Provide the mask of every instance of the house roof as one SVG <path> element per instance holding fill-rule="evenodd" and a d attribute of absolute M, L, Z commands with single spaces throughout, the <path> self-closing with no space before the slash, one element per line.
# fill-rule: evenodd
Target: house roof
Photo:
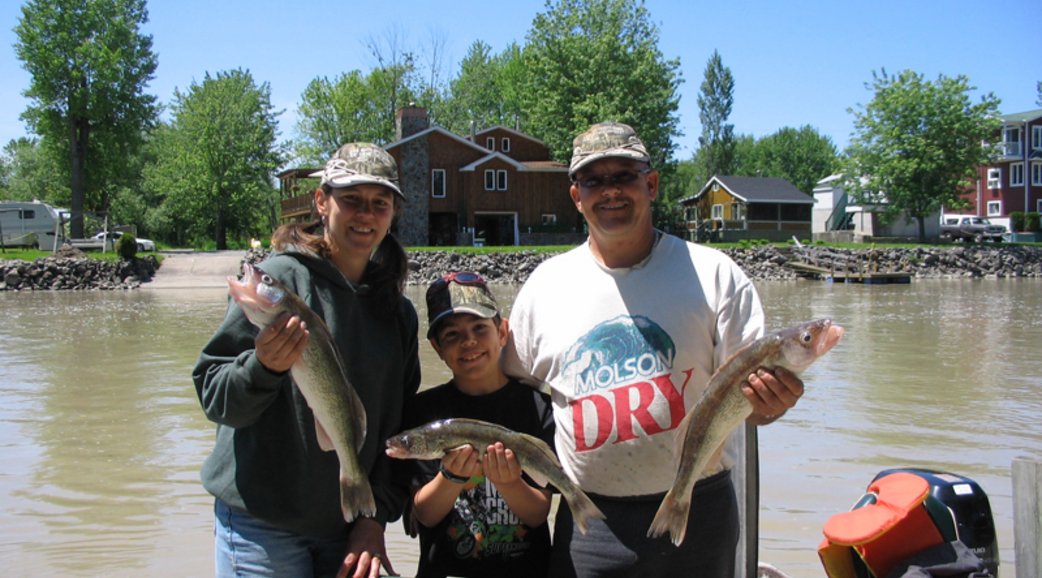
<path fill-rule="evenodd" d="M 1042 118 L 1042 109 L 1034 110 L 1011 114 L 1002 116 L 1002 120 L 1007 123 L 1018 122 L 1029 122 L 1037 119 Z"/>
<path fill-rule="evenodd" d="M 518 137 L 545 146 L 544 142 L 529 135 L 519 132 L 519 131 L 503 125 L 496 125 L 479 131 L 474 134 L 475 138 L 480 137 L 488 133 L 499 130 L 507 132 L 517 136 Z"/>
<path fill-rule="evenodd" d="M 764 177 L 730 176 L 713 176 L 696 195 L 679 201 L 682 203 L 696 200 L 710 190 L 711 186 L 716 183 L 727 190 L 731 195 L 747 203 L 811 204 L 815 202 L 813 198 L 799 190 L 785 179 Z"/>
<path fill-rule="evenodd" d="M 411 141 L 425 136 L 435 132 L 444 135 L 457 142 L 475 150 L 481 152 L 488 152 L 488 149 L 483 146 L 478 145 L 468 139 L 462 137 L 440 126 L 434 125 L 397 141 L 390 143 L 384 147 L 387 151 L 393 149 Z"/>

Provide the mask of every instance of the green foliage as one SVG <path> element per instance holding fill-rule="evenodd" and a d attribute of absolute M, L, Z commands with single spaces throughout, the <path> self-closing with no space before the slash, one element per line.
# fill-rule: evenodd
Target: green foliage
<path fill-rule="evenodd" d="M 162 198 L 162 206 L 151 218 L 150 225 L 163 230 L 165 238 L 173 239 L 179 244 L 193 244 L 202 239 L 213 239 L 217 249 L 226 249 L 229 237 L 247 238 L 266 235 L 274 227 L 278 198 L 270 177 L 282 161 L 281 149 L 276 142 L 277 112 L 273 110 L 270 100 L 270 87 L 265 83 L 258 87 L 248 71 L 234 70 L 205 76 L 200 84 L 193 83 L 186 92 L 175 91 L 175 98 L 171 108 L 173 119 L 170 125 L 157 131 L 151 144 L 157 154 L 156 162 L 145 171 L 146 188 Z"/>
<path fill-rule="evenodd" d="M 1040 229 L 1040 213 L 1032 211 L 1025 214 L 1025 219 L 1024 230 L 1027 232 L 1038 232 Z"/>
<path fill-rule="evenodd" d="M 128 233 L 125 233 L 117 239 L 115 246 L 115 251 L 123 260 L 131 260 L 136 257 L 138 250 L 137 240 L 134 236 Z"/>
<path fill-rule="evenodd" d="M 806 125 L 798 129 L 785 127 L 766 137 L 755 141 L 750 135 L 737 138 L 735 150 L 735 168 L 733 174 L 743 176 L 756 176 L 782 178 L 790 182 L 798 189 L 810 195 L 818 181 L 836 171 L 839 166 L 839 157 L 835 146 L 829 138 L 820 134 L 812 126 Z"/>
<path fill-rule="evenodd" d="M 733 175 L 735 156 L 735 139 L 733 131 L 734 125 L 726 122 L 730 115 L 734 99 L 734 79 L 729 68 L 725 67 L 718 52 L 714 50 L 706 65 L 698 99 L 702 132 L 699 138 L 700 151 L 699 156 L 702 166 L 702 182 L 706 182 L 714 175 Z"/>
<path fill-rule="evenodd" d="M 44 149 L 61 168 L 60 174 L 67 176 L 72 214 L 71 234 L 83 237 L 83 211 L 100 211 L 108 205 L 105 195 L 114 176 L 120 173 L 125 158 L 140 146 L 142 132 L 152 124 L 156 115 L 155 97 L 144 93 L 144 88 L 152 78 L 157 64 L 150 36 L 141 34 L 138 29 L 148 20 L 145 0 L 29 0 L 21 7 L 22 15 L 16 27 L 15 53 L 31 76 L 30 84 L 24 93 L 31 103 L 22 115 L 32 131 L 41 136 Z"/>
<path fill-rule="evenodd" d="M 1025 226 L 1025 213 L 1022 211 L 1014 211 L 1009 214 L 1011 223 L 1011 231 L 1018 232 L 1026 231 Z"/>
<path fill-rule="evenodd" d="M 994 137 L 1000 126 L 997 98 L 989 92 L 977 103 L 971 102 L 968 93 L 974 89 L 964 75 L 952 78 L 941 75 L 934 81 L 925 80 L 921 74 L 908 70 L 893 76 L 874 72 L 871 88 L 875 95 L 869 104 L 851 112 L 855 115 L 855 131 L 843 169 L 846 189 L 858 203 L 884 203 L 890 214 L 904 213 L 919 222 L 919 241 L 925 238 L 924 219 L 944 206 L 958 203 L 961 192 L 975 176 L 975 167 L 989 161 L 989 151 L 981 143 Z"/>
<path fill-rule="evenodd" d="M 480 40 L 472 44 L 460 65 L 459 73 L 449 84 L 450 96 L 435 116 L 438 124 L 458 134 L 469 134 L 472 121 L 476 129 L 480 130 L 498 125 L 513 126 L 519 121 L 522 113 L 519 99 L 520 89 L 519 82 L 524 78 L 519 76 L 521 61 L 521 49 L 513 43 L 498 55 L 491 54 L 491 46 Z"/>
<path fill-rule="evenodd" d="M 68 206 L 68 183 L 56 182 L 56 175 L 62 174 L 53 156 L 47 154 L 41 145 L 39 139 L 23 137 L 9 141 L 0 154 L 0 198 L 7 200 L 20 200 L 27 201 L 38 199 L 55 205 Z"/>
<path fill-rule="evenodd" d="M 534 18 L 523 54 L 525 69 L 523 89 L 519 91 L 525 131 L 540 138 L 550 147 L 553 157 L 564 162 L 569 161 L 573 137 L 598 121 L 616 120 L 633 126 L 648 148 L 655 166 L 668 173 L 675 147 L 673 140 L 679 133 L 677 111 L 679 103 L 677 88 L 682 80 L 677 59 L 666 60 L 658 47 L 659 33 L 642 2 L 634 0 L 558 0 L 547 2 L 545 11 Z"/>

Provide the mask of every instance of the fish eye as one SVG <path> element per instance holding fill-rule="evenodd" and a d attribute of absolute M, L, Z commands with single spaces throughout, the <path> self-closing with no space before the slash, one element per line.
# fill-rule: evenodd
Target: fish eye
<path fill-rule="evenodd" d="M 264 284 L 269 285 L 273 284 L 274 280 L 268 274 L 264 274 L 261 278 L 261 282 Z"/>
<path fill-rule="evenodd" d="M 803 332 L 803 333 L 800 338 L 802 342 L 806 343 L 810 343 L 812 340 L 812 335 L 808 332 Z"/>

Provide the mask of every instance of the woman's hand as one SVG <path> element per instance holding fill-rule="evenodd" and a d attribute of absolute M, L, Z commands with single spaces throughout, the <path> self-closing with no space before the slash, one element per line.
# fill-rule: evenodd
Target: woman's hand
<path fill-rule="evenodd" d="M 261 330 L 255 339 L 255 354 L 260 362 L 265 368 L 274 373 L 285 373 L 299 359 L 308 341 L 309 333 L 305 323 L 297 316 L 286 314 L 282 315 L 267 327 Z"/>
<path fill-rule="evenodd" d="M 396 574 L 386 553 L 383 526 L 371 518 L 359 518 L 355 522 L 350 531 L 348 539 L 348 552 L 337 574 L 337 578 L 375 578 L 380 575 L 381 567 L 385 568 L 391 576 Z"/>

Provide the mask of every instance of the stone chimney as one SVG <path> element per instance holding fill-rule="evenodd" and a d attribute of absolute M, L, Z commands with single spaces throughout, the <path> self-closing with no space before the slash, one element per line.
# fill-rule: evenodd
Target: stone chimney
<path fill-rule="evenodd" d="M 396 140 L 401 140 L 429 128 L 429 120 L 427 110 L 412 103 L 398 110 L 396 114 L 395 125 L 396 123 Z"/>

